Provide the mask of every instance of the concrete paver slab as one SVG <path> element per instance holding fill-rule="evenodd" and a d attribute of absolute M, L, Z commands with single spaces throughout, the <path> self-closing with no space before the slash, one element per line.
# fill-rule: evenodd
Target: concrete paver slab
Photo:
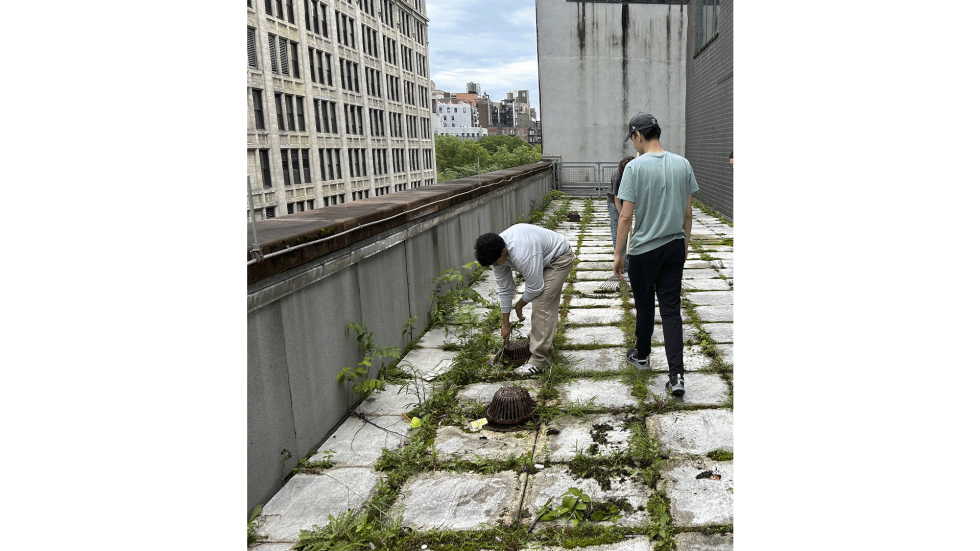
<path fill-rule="evenodd" d="M 708 268 L 704 269 L 689 269 L 685 268 L 682 275 L 682 279 L 709 279 L 718 277 L 720 275 L 716 270 Z"/>
<path fill-rule="evenodd" d="M 597 298 L 573 296 L 570 303 L 570 308 L 589 307 L 617 307 L 621 306 L 621 300 L 618 298 Z"/>
<path fill-rule="evenodd" d="M 603 247 L 587 246 L 583 245 L 578 252 L 580 253 L 579 257 L 580 259 L 582 254 L 607 254 L 611 256 L 613 255 L 613 251 L 612 247 Z"/>
<path fill-rule="evenodd" d="M 358 509 L 373 496 L 375 488 L 382 475 L 371 468 L 332 468 L 320 474 L 298 473 L 290 479 L 263 508 L 263 512 L 259 518 L 257 534 L 273 542 L 297 542 L 301 530 L 328 524 L 330 515 L 335 516 L 350 509 Z"/>
<path fill-rule="evenodd" d="M 434 326 L 427 331 L 417 343 L 418 346 L 424 348 L 440 348 L 445 345 L 451 343 L 452 339 L 448 336 L 444 326 Z"/>
<path fill-rule="evenodd" d="M 568 324 L 581 325 L 600 325 L 617 324 L 623 320 L 624 313 L 621 308 L 617 309 L 613 308 L 607 309 L 595 308 L 589 309 L 569 309 L 566 320 Z"/>
<path fill-rule="evenodd" d="M 660 483 L 670 498 L 670 510 L 675 526 L 701 526 L 709 524 L 733 524 L 733 493 L 728 490 L 734 488 L 733 469 L 733 462 L 716 462 L 706 459 L 669 461 Z M 708 478 L 696 478 L 700 474 L 709 470 L 720 477 L 719 481 Z"/>
<path fill-rule="evenodd" d="M 292 551 L 293 547 L 295 544 L 291 542 L 285 543 L 265 543 L 255 544 L 252 546 L 248 547 L 248 551 Z"/>
<path fill-rule="evenodd" d="M 582 547 L 575 550 L 577 551 L 653 551 L 654 547 L 647 536 L 627 536 L 623 541 L 602 545 Z M 541 551 L 568 551 L 563 547 L 543 547 Z"/>
<path fill-rule="evenodd" d="M 690 302 L 698 306 L 710 306 L 733 305 L 734 297 L 734 292 L 729 290 L 711 291 L 692 293 L 687 293 L 685 296 Z"/>
<path fill-rule="evenodd" d="M 625 427 L 625 415 L 598 414 L 585 416 L 580 418 L 568 416 L 560 417 L 541 427 L 538 448 L 542 448 L 542 444 L 546 442 L 550 460 L 557 462 L 570 462 L 578 451 L 591 455 L 606 455 L 626 450 L 631 432 Z M 595 444 L 596 448 L 591 448 Z"/>
<path fill-rule="evenodd" d="M 611 248 L 608 252 L 596 253 L 580 253 L 578 256 L 579 260 L 583 262 L 611 262 L 614 256 Z"/>
<path fill-rule="evenodd" d="M 683 289 L 691 291 L 729 291 L 733 288 L 729 283 L 722 279 L 682 279 L 681 285 Z"/>
<path fill-rule="evenodd" d="M 734 277 L 734 270 L 732 266 L 728 266 L 727 268 L 723 269 L 717 270 L 719 274 L 725 277 L 730 279 Z"/>
<path fill-rule="evenodd" d="M 689 270 L 702 269 L 708 269 L 712 268 L 710 261 L 700 260 L 700 258 L 696 260 L 688 260 L 685 262 L 684 269 L 685 271 Z"/>
<path fill-rule="evenodd" d="M 330 460 L 335 466 L 372 467 L 381 456 L 383 449 L 395 449 L 408 442 L 409 423 L 403 416 L 382 416 L 364 419 L 354 416 L 349 418 L 324 442 L 311 459 L 320 460 L 326 450 L 335 452 Z"/>
<path fill-rule="evenodd" d="M 614 524 L 618 526 L 635 527 L 641 526 L 649 520 L 649 515 L 645 508 L 651 491 L 641 484 L 630 479 L 612 481 L 610 490 L 603 491 L 596 479 L 576 479 L 565 467 L 550 467 L 530 476 L 526 493 L 524 509 L 531 513 L 532 520 L 537 512 L 550 499 L 560 504 L 562 494 L 574 486 L 590 496 L 594 503 L 598 502 L 623 499 L 633 507 L 634 511 L 619 520 Z M 538 522 L 535 528 L 536 531 L 552 526 L 562 526 L 571 523 L 563 519 L 558 521 Z M 595 524 L 604 525 L 613 525 L 612 522 L 604 521 Z M 636 510 L 643 506 L 643 511 Z"/>
<path fill-rule="evenodd" d="M 734 321 L 734 310 L 733 305 L 718 305 L 716 306 L 696 306 L 694 309 L 702 321 L 707 322 L 730 322 Z"/>
<path fill-rule="evenodd" d="M 733 411 L 726 409 L 706 409 L 703 410 L 671 412 L 667 414 L 654 416 L 647 420 L 647 427 L 651 434 L 656 434 L 663 446 L 671 450 L 673 455 L 688 454 L 703 455 L 715 450 L 733 451 Z"/>
<path fill-rule="evenodd" d="M 439 349 L 423 348 L 411 350 L 399 363 L 399 367 L 411 373 L 413 369 L 417 371 L 420 377 L 428 381 L 449 370 L 453 359 L 456 353 Z"/>
<path fill-rule="evenodd" d="M 596 371 L 600 371 L 604 372 L 625 370 L 628 365 L 625 361 L 625 349 L 621 348 L 602 348 L 604 349 L 582 350 L 567 350 L 562 352 L 563 355 L 571 360 L 571 369 L 573 372 Z"/>
<path fill-rule="evenodd" d="M 581 271 L 577 272 L 577 279 L 581 281 L 599 281 L 604 280 L 609 278 L 611 274 L 611 270 L 609 271 Z"/>
<path fill-rule="evenodd" d="M 392 514 L 403 514 L 403 523 L 421 531 L 438 530 L 476 530 L 484 523 L 491 523 L 501 519 L 509 523 L 519 505 L 521 482 L 517 474 L 511 471 L 505 471 L 494 475 L 483 475 L 472 473 L 435 472 L 422 474 L 406 483 L 392 508 Z"/>
<path fill-rule="evenodd" d="M 734 344 L 719 344 L 714 348 L 720 353 L 722 360 L 726 363 L 734 365 Z"/>
<path fill-rule="evenodd" d="M 480 458 L 502 461 L 507 460 L 512 454 L 516 457 L 533 451 L 535 442 L 535 430 L 507 432 L 498 432 L 486 429 L 476 432 L 468 432 L 455 427 L 439 427 L 434 444 L 440 460 L 445 460 L 449 456 L 469 461 L 474 461 Z"/>
<path fill-rule="evenodd" d="M 583 404 L 587 403 L 590 399 L 595 398 L 593 403 L 595 407 L 610 408 L 637 407 L 639 402 L 631 393 L 631 387 L 619 381 L 611 380 L 600 381 L 585 379 L 577 379 L 566 384 L 557 386 L 558 394 L 563 397 L 565 402 Z"/>
<path fill-rule="evenodd" d="M 616 326 L 599 326 L 597 327 L 575 327 L 567 329 L 565 335 L 568 344 L 575 344 L 584 345 L 591 344 L 614 345 L 624 345 L 626 341 L 622 330 Z"/>
<path fill-rule="evenodd" d="M 703 323 L 702 327 L 716 343 L 720 343 L 729 344 L 733 343 L 733 339 L 734 323 Z"/>
<path fill-rule="evenodd" d="M 733 551 L 734 547 L 732 534 L 715 534 L 707 535 L 696 532 L 683 532 L 675 534 L 674 538 L 677 544 L 677 551 Z"/>
<path fill-rule="evenodd" d="M 605 261 L 584 261 L 580 262 L 577 268 L 578 270 L 589 271 L 605 271 L 611 274 L 612 272 L 612 259 Z"/>
<path fill-rule="evenodd" d="M 729 393 L 727 382 L 718 375 L 713 373 L 685 373 L 685 394 L 680 397 L 672 397 L 676 402 L 688 405 L 721 405 L 726 401 Z M 657 374 L 652 381 L 647 384 L 650 391 L 648 395 L 648 402 L 652 402 L 654 395 L 662 396 L 666 394 L 665 386 L 668 379 L 668 374 Z"/>
<path fill-rule="evenodd" d="M 387 384 L 385 390 L 376 392 L 365 398 L 355 411 L 370 417 L 389 416 L 399 416 L 403 413 L 415 408 L 419 403 L 420 397 L 415 394 L 415 384 L 419 386 L 419 392 L 424 394 L 421 398 L 426 398 L 432 394 L 432 384 L 423 382 L 418 382 L 403 388 L 399 385 Z"/>

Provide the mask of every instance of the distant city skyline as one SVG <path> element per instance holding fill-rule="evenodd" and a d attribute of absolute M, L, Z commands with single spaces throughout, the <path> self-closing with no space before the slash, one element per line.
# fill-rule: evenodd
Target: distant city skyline
<path fill-rule="evenodd" d="M 533 0 L 498 0 L 491 2 L 472 0 L 426 0 L 429 43 L 430 78 L 438 89 L 448 92 L 465 92 L 467 82 L 480 83 L 481 93 L 487 93 L 492 101 L 499 101 L 506 97 L 507 92 L 525 89 L 529 91 L 530 105 L 540 117 L 536 39 L 535 5 Z"/>

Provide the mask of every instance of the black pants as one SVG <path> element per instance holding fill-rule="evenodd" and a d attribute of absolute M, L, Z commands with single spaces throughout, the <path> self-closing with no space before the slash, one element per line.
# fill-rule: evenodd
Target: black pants
<path fill-rule="evenodd" d="M 630 255 L 630 261 L 627 269 L 636 305 L 636 324 L 637 354 L 639 358 L 646 358 L 650 354 L 656 302 L 658 301 L 662 320 L 666 352 L 670 375 L 684 374 L 683 359 L 683 345 L 680 296 L 682 275 L 686 254 L 685 239 L 675 239 L 655 249 L 639 255 Z"/>

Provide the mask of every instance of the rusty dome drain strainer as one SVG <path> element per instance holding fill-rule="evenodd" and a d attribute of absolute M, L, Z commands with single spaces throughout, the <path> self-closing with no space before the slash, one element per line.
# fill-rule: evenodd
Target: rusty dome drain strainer
<path fill-rule="evenodd" d="M 486 410 L 486 417 L 489 422 L 499 425 L 514 425 L 522 423 L 530 419 L 533 415 L 535 403 L 526 390 L 515 386 L 513 387 L 503 387 L 496 392 Z"/>
<path fill-rule="evenodd" d="M 567 213 L 567 221 L 572 222 L 580 222 L 581 220 L 581 215 L 577 212 L 571 212 Z"/>
<path fill-rule="evenodd" d="M 511 341 L 503 347 L 502 359 L 511 367 L 518 367 L 526 363 L 531 358 L 530 344 L 528 339 L 516 339 Z"/>

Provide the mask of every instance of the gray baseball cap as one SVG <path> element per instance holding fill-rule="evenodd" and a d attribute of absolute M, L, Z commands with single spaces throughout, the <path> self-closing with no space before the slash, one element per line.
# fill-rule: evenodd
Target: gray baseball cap
<path fill-rule="evenodd" d="M 635 131 L 641 131 L 658 126 L 657 120 L 650 114 L 645 112 L 640 112 L 631 118 L 628 125 L 628 134 L 624 141 L 628 141 Z"/>

